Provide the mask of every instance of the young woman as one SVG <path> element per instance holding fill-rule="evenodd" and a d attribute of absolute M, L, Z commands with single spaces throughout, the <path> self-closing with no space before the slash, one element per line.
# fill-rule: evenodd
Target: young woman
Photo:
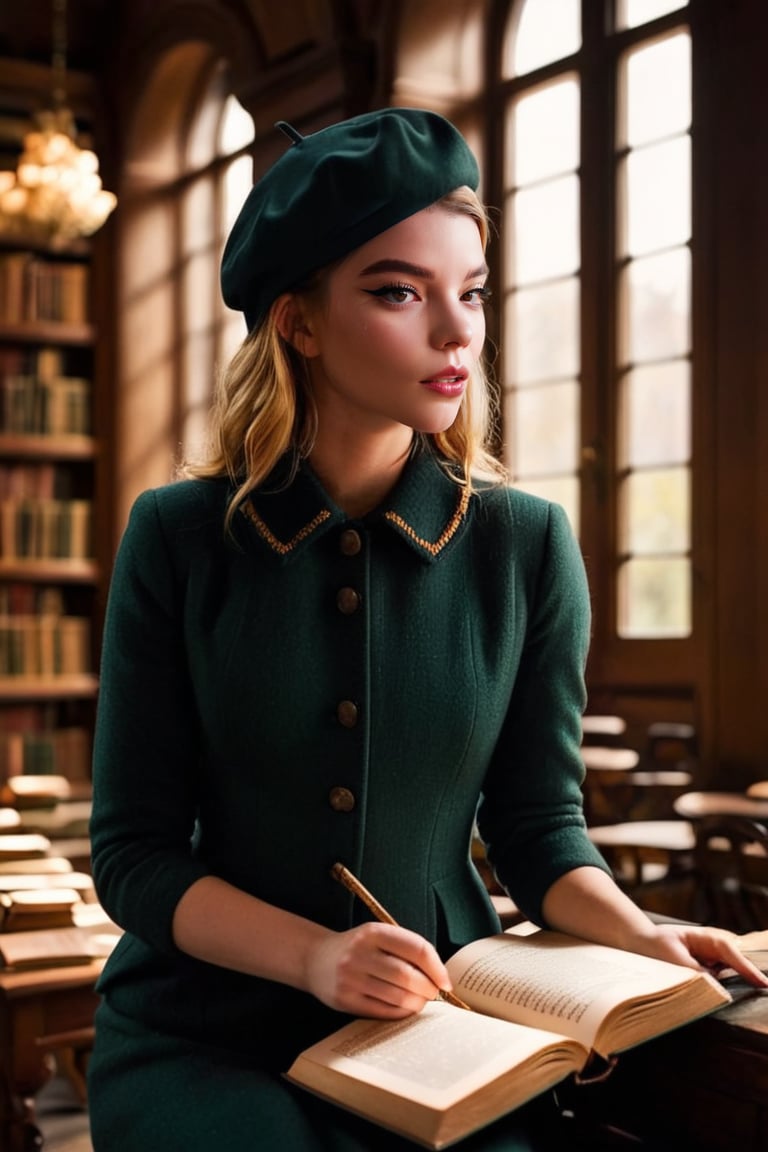
<path fill-rule="evenodd" d="M 689 966 L 730 964 L 758 985 L 768 983 L 740 954 L 729 934 L 698 927 L 656 926 L 619 891 L 587 835 L 582 812 L 580 734 L 590 605 L 579 551 L 562 509 L 509 488 L 487 447 L 488 392 L 482 369 L 487 229 L 474 158 L 459 133 L 439 115 L 388 108 L 303 137 L 285 125 L 294 142 L 251 192 L 229 238 L 221 270 L 225 301 L 244 312 L 250 332 L 217 389 L 209 457 L 183 480 L 138 498 L 118 553 L 107 614 L 94 764 L 93 867 L 100 900 L 125 933 L 104 971 L 89 1084 L 95 1152 L 192 1152 L 397 1149 L 410 1144 L 287 1085 L 281 1076 L 301 1047 L 339 1026 L 346 1014 L 399 1019 L 451 987 L 442 959 L 469 940 L 498 930 L 498 920 L 469 857 L 475 819 L 499 879 L 529 917 L 542 924 Z M 549 1101 L 538 1101 L 467 1141 L 467 1149 L 551 1148 Z M 403 927 L 377 922 L 330 874 L 337 860 L 356 873 Z"/>

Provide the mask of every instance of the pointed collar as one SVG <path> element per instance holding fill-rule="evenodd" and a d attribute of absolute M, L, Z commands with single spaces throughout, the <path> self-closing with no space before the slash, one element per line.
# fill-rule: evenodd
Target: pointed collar
<path fill-rule="evenodd" d="M 453 481 L 428 452 L 418 452 L 412 456 L 396 486 L 382 504 L 361 520 L 364 526 L 382 525 L 393 531 L 426 562 L 435 562 L 459 538 L 466 526 L 470 501 L 466 488 Z M 331 529 L 349 523 L 349 517 L 333 503 L 307 462 L 302 463 L 293 479 L 286 485 L 287 466 L 284 461 L 242 507 L 251 529 L 262 543 L 277 557 L 288 562 Z"/>

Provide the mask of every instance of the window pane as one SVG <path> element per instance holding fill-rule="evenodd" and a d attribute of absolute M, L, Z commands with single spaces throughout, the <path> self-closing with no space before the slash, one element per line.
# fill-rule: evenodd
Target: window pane
<path fill-rule="evenodd" d="M 223 208 L 223 218 L 221 222 L 222 234 L 228 234 L 253 184 L 253 165 L 249 156 L 241 156 L 228 165 L 223 182 L 224 203 Z"/>
<path fill-rule="evenodd" d="M 188 171 L 196 172 L 210 164 L 216 148 L 216 134 L 219 112 L 219 100 L 217 94 L 213 92 L 208 94 L 208 98 L 203 101 L 196 114 L 186 142 Z"/>
<path fill-rule="evenodd" d="M 683 243 L 691 237 L 690 139 L 686 136 L 630 153 L 626 158 L 622 175 L 626 182 L 627 230 L 624 247 L 625 254 L 633 256 L 656 251 Z"/>
<path fill-rule="evenodd" d="M 691 121 L 691 86 L 690 35 L 686 33 L 673 36 L 628 54 L 626 58 L 624 80 L 626 87 L 624 106 L 626 110 L 626 124 L 623 144 L 633 147 L 688 131 Z"/>
<path fill-rule="evenodd" d="M 689 472 L 687 467 L 643 472 L 635 472 L 626 477 L 621 486 L 621 506 L 620 531 L 622 539 L 621 551 L 630 554 L 654 554 L 687 551 L 690 545 L 690 495 Z"/>
<path fill-rule="evenodd" d="M 509 185 L 525 185 L 541 179 L 574 171 L 579 165 L 579 89 L 575 80 L 569 79 L 540 89 L 519 99 L 506 123 L 512 139 L 507 142 L 506 155 L 514 161 L 507 181 Z"/>
<path fill-rule="evenodd" d="M 690 366 L 687 360 L 634 369 L 625 375 L 621 384 L 621 426 L 619 442 L 620 467 L 629 468 L 677 463 L 687 463 L 690 459 Z"/>
<path fill-rule="evenodd" d="M 618 6 L 617 27 L 622 28 L 629 28 L 638 26 L 660 16 L 686 6 L 682 0 L 618 0 Z"/>
<path fill-rule="evenodd" d="M 517 24 L 510 22 L 506 33 L 503 54 L 503 75 L 508 77 L 522 74 L 575 53 L 581 45 L 581 9 L 580 0 L 525 0 Z"/>
<path fill-rule="evenodd" d="M 235 97 L 230 95 L 226 102 L 221 127 L 219 150 L 222 155 L 228 155 L 246 147 L 254 140 L 254 126 L 252 118 Z"/>
<path fill-rule="evenodd" d="M 672 638 L 689 636 L 691 631 L 691 603 L 690 566 L 684 558 L 662 558 L 654 559 L 630 560 L 621 567 L 619 574 L 619 615 L 618 626 L 619 634 L 626 638 Z"/>
<path fill-rule="evenodd" d="M 575 470 L 578 458 L 579 390 L 576 382 L 569 381 L 517 391 L 507 398 L 505 418 L 507 437 L 512 442 L 512 462 L 515 477 L 527 479 L 532 476 L 551 475 Z"/>
<path fill-rule="evenodd" d="M 210 226 L 214 211 L 214 199 L 212 180 L 199 177 L 190 183 L 180 198 L 182 217 L 181 242 L 185 251 L 190 252 L 210 245 Z"/>
<path fill-rule="evenodd" d="M 217 364 L 225 364 L 230 361 L 246 336 L 247 332 L 243 314 L 227 311 L 224 316 L 219 338 L 219 353 L 217 357 Z"/>
<path fill-rule="evenodd" d="M 524 288 L 508 297 L 505 329 L 507 334 L 505 344 L 511 378 L 517 385 L 549 379 L 577 376 L 580 365 L 579 315 L 579 282 L 574 277 L 538 287 Z"/>
<path fill-rule="evenodd" d="M 181 297 L 183 305 L 183 320 L 188 339 L 192 339 L 192 334 L 210 331 L 214 322 L 215 297 L 211 290 L 211 285 L 218 282 L 218 261 L 209 249 L 187 257 L 181 275 Z M 210 379 L 206 387 L 210 390 Z"/>
<path fill-rule="evenodd" d="M 620 288 L 621 312 L 620 346 L 623 363 L 641 363 L 645 361 L 677 358 L 687 354 L 690 347 L 690 252 L 685 248 L 658 256 L 634 260 L 623 271 Z"/>
<path fill-rule="evenodd" d="M 518 284 L 528 283 L 572 274 L 578 270 L 579 256 L 578 181 L 574 175 L 518 192 L 513 198 L 513 227 L 505 229 L 508 265 L 511 274 L 508 278 Z"/>

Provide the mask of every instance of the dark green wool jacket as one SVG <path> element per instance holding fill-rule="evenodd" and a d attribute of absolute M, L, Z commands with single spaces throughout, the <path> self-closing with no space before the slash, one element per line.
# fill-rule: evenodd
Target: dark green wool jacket
<path fill-rule="evenodd" d="M 116 560 L 107 614 L 94 761 L 93 866 L 99 899 L 125 933 L 99 985 L 112 1009 L 162 1031 L 247 1050 L 259 1048 L 265 1028 L 280 1027 L 288 1053 L 330 1024 L 306 994 L 194 961 L 176 950 L 170 933 L 174 908 L 187 887 L 210 872 L 259 897 L 342 931 L 370 915 L 329 874 L 336 860 L 354 870 L 401 924 L 427 936 L 444 954 L 499 927 L 469 854 L 475 816 L 498 876 L 525 914 L 540 922 L 543 895 L 557 878 L 577 865 L 605 865 L 586 835 L 581 796 L 580 722 L 590 621 L 588 593 L 580 553 L 562 508 L 508 488 L 489 488 L 468 499 L 427 454 L 412 459 L 396 489 L 376 512 L 352 522 L 331 502 L 307 466 L 284 491 L 266 484 L 236 520 L 234 541 L 224 537 L 223 518 L 230 487 L 223 481 L 185 481 L 143 494 L 136 502 Z"/>

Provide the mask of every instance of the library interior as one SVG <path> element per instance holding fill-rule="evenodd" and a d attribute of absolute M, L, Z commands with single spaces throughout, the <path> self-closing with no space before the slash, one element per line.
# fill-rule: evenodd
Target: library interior
<path fill-rule="evenodd" d="M 768 433 L 768 5 L 759 0 L 26 0 L 0 5 L 0 1152 L 91 1152 L 86 1072 L 94 1034 L 97 978 L 124 930 L 101 907 L 91 872 L 92 755 L 99 702 L 102 640 L 113 566 L 134 503 L 141 493 L 176 481 L 181 464 L 206 450 L 213 386 L 247 334 L 242 315 L 222 302 L 219 271 L 226 239 L 250 188 L 291 143 L 275 124 L 286 121 L 305 137 L 347 118 L 390 107 L 436 111 L 457 126 L 479 161 L 480 193 L 491 217 L 486 348 L 494 416 L 490 445 L 516 488 L 563 506 L 580 548 L 589 589 L 591 628 L 580 747 L 586 829 L 621 887 L 653 918 L 717 925 L 753 943 L 749 955 L 768 972 Z M 768 997 L 734 993 L 734 1003 L 624 1054 L 606 1082 L 562 1089 L 604 1147 L 759 1152 L 768 1148 Z M 475 826 L 466 851 L 505 928 L 518 930 L 528 919 L 499 882 Z"/>

